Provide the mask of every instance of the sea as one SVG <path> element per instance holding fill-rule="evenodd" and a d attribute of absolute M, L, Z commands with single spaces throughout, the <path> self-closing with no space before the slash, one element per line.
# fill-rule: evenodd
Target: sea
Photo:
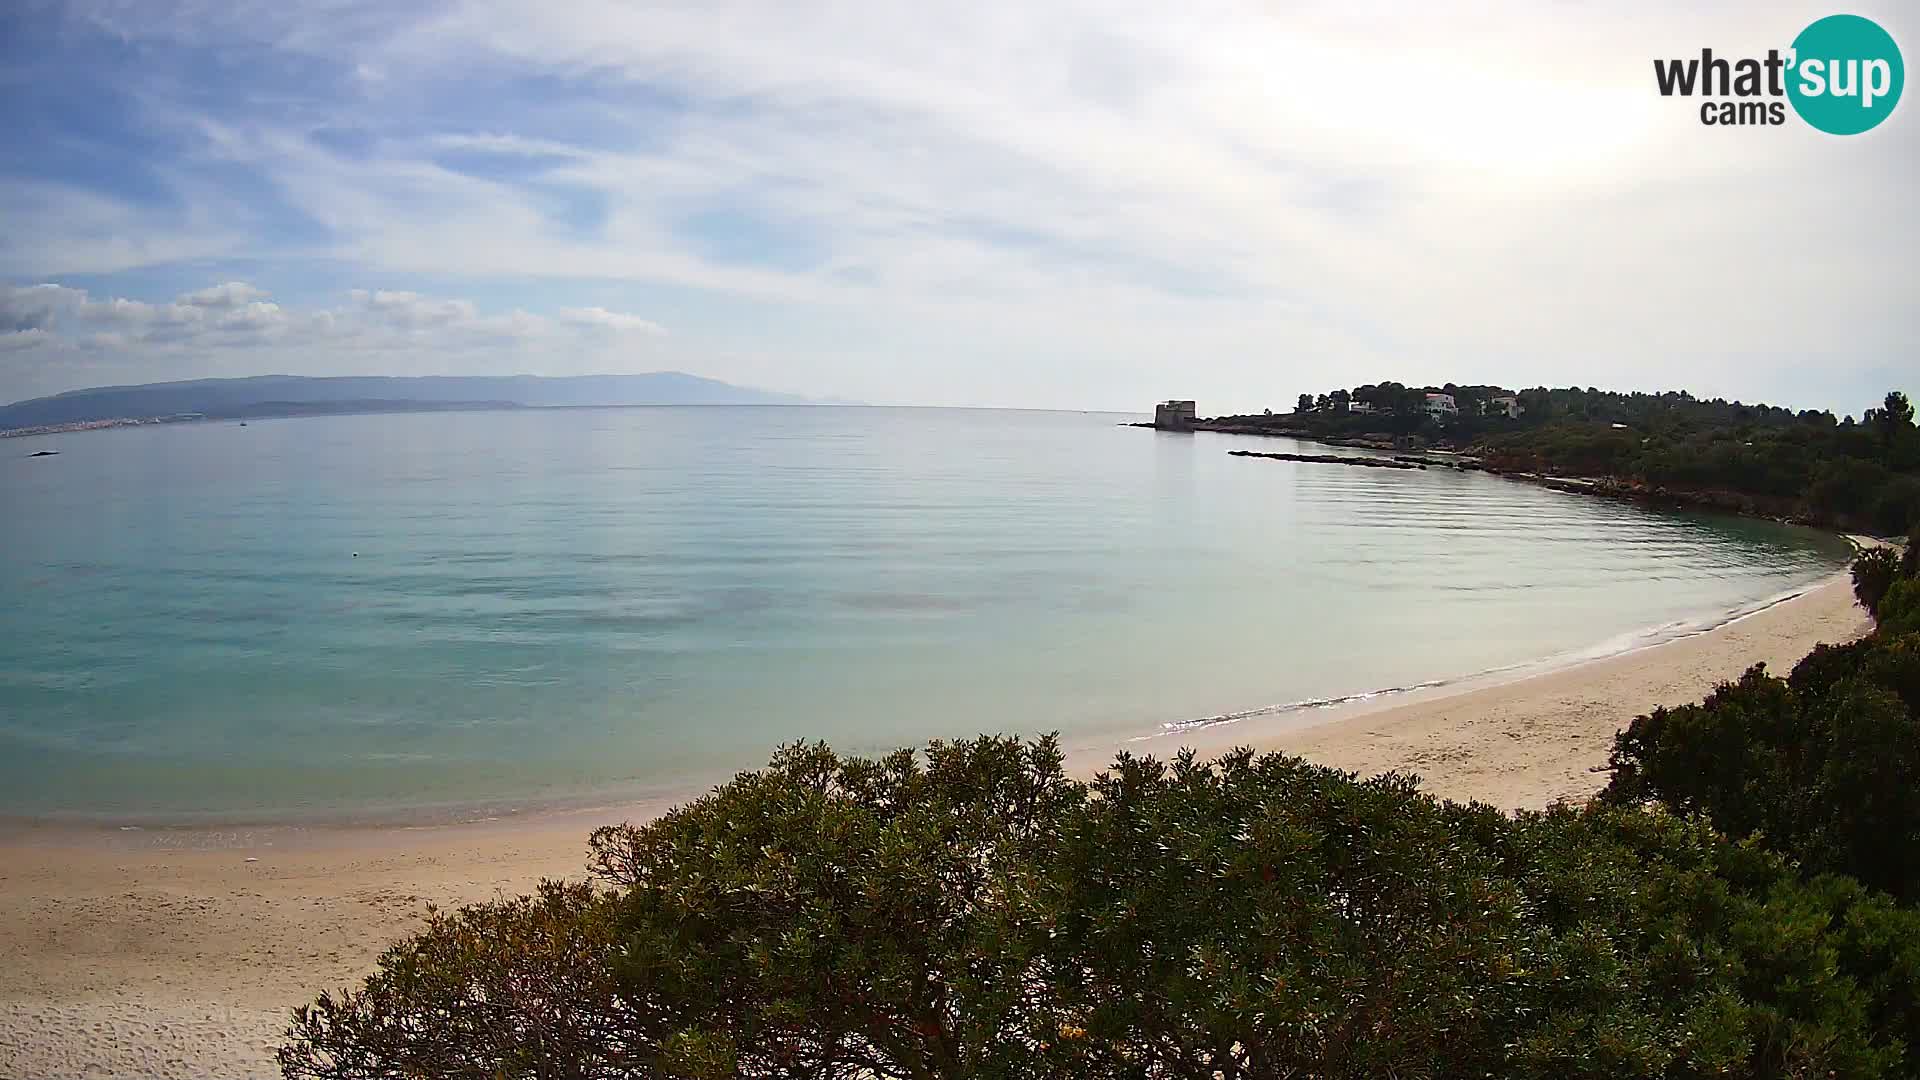
<path fill-rule="evenodd" d="M 763 764 L 780 744 L 818 740 L 858 755 L 986 732 L 1059 733 L 1067 743 L 1169 753 L 1192 726 L 1304 724 L 1332 703 L 1637 648 L 1703 630 L 1793 594 L 1843 567 L 1848 545 L 1819 531 L 1697 513 L 1660 512 L 1476 473 L 1371 469 L 1228 456 L 1229 449 L 1366 454 L 1272 439 L 1147 431 L 1112 413 L 848 407 L 636 407 L 341 416 L 144 426 L 0 441 L 0 818 L 146 826 L 484 816 L 687 789 Z"/>

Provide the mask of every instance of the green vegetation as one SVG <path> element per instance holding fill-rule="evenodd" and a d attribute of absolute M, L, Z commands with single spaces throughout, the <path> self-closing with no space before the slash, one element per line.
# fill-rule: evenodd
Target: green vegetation
<path fill-rule="evenodd" d="M 1915 546 L 1903 558 L 1884 548 L 1859 554 L 1853 567 L 1854 591 L 1878 621 L 1875 634 L 1846 646 L 1818 646 L 1783 680 L 1756 665 L 1738 683 L 1723 685 L 1703 702 L 1643 715 L 1616 738 L 1605 801 L 1627 805 L 1653 799 L 1682 812 L 1699 812 L 1729 837 L 1755 836 L 1808 871 L 1846 874 L 1907 904 L 1920 903 L 1920 694 L 1920 577 L 1916 576 Z"/>
<path fill-rule="evenodd" d="M 1756 666 L 1737 683 L 1721 686 L 1702 703 L 1661 710 L 1637 719 L 1617 740 L 1606 798 L 1626 803 L 1652 797 L 1684 812 L 1701 812 L 1729 836 L 1758 835 L 1808 868 L 1845 873 L 1912 903 L 1920 894 L 1920 785 L 1920 640 L 1910 636 L 1877 635 L 1860 643 L 1816 649 L 1783 680 Z"/>
<path fill-rule="evenodd" d="M 840 758 L 822 746 L 786 748 L 771 763 L 646 826 L 602 829 L 590 840 L 594 885 L 545 885 L 536 896 L 437 914 L 424 932 L 392 948 L 364 986 L 301 1010 L 280 1059 L 289 1078 L 936 1077 L 1885 1077 L 1911 1075 L 1920 1027 L 1920 914 L 1843 876 L 1807 874 L 1761 842 L 1730 843 L 1705 821 L 1612 804 L 1506 816 L 1484 806 L 1438 803 L 1397 775 L 1364 780 L 1283 756 L 1233 752 L 1214 762 L 1120 759 L 1090 784 L 1065 777 L 1055 741 L 984 738 L 871 760 Z M 1832 693 L 1867 661 L 1827 656 L 1802 666 Z"/>
<path fill-rule="evenodd" d="M 1422 389 L 1386 382 L 1302 398 L 1295 414 L 1222 418 L 1238 427 L 1300 432 L 1316 437 L 1394 436 L 1470 451 L 1496 469 L 1609 479 L 1673 493 L 1730 493 L 1745 497 L 1756 512 L 1888 535 L 1902 534 L 1920 523 L 1920 437 L 1907 396 L 1895 390 L 1857 421 L 1827 413 L 1695 398 L 1687 393 L 1627 394 L 1577 388 L 1506 391 L 1490 386 L 1448 385 Z M 1459 414 L 1433 417 L 1423 409 L 1427 390 L 1454 395 Z M 1521 413 L 1513 418 L 1494 399 L 1514 395 Z"/>
<path fill-rule="evenodd" d="M 292 1080 L 803 1077 L 1361 1078 L 1366 1077 L 1705 1078 L 1904 1077 L 1920 1070 L 1920 549 L 1863 552 L 1853 576 L 1879 627 L 1861 642 L 1816 648 L 1783 680 L 1757 666 L 1697 704 L 1653 710 L 1616 736 L 1608 787 L 1591 806 L 1514 814 L 1431 799 L 1407 776 L 1360 778 L 1284 756 L 1235 751 L 1214 761 L 1120 758 L 1090 783 L 1066 777 L 1056 741 L 991 737 L 866 760 L 801 745 L 651 824 L 599 829 L 590 839 L 590 883 L 544 883 L 536 895 L 433 914 L 426 930 L 392 947 L 363 987 L 322 997 L 297 1015 L 279 1059 Z"/>
<path fill-rule="evenodd" d="M 1874 548 L 1859 553 L 1853 561 L 1850 572 L 1856 599 L 1869 613 L 1877 616 L 1881 601 L 1900 575 L 1901 556 L 1888 548 Z"/>

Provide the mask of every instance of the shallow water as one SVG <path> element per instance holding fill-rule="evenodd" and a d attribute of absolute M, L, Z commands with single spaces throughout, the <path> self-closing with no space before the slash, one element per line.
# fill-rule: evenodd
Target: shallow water
<path fill-rule="evenodd" d="M 1845 543 L 1807 529 L 1637 508 L 1471 473 L 1391 471 L 1228 457 L 1227 449 L 1308 450 L 1287 441 L 1146 432 L 1107 414 L 852 408 L 641 408 L 329 417 L 123 429 L 0 442 L 0 814 L 138 821 L 294 818 L 630 794 L 759 764 L 778 742 L 818 738 L 860 752 L 981 731 L 1061 731 L 1081 743 L 1263 708 L 1404 686 L 1584 651 L 1619 648 L 1713 622 L 1837 570 Z"/>

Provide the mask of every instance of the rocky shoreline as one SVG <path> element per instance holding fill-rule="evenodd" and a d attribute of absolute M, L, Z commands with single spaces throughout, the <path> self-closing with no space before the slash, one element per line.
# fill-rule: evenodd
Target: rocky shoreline
<path fill-rule="evenodd" d="M 1389 459 L 1351 456 L 1319 455 L 1308 455 L 1284 453 L 1268 453 L 1240 450 L 1228 451 L 1230 456 L 1272 459 L 1286 461 L 1407 470 L 1424 470 L 1427 465 L 1394 458 Z"/>

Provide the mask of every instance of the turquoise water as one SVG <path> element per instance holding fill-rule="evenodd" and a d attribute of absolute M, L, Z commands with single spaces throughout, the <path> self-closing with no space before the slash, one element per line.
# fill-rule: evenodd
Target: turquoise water
<path fill-rule="evenodd" d="M 1228 457 L 1228 448 L 1304 449 L 1286 441 L 1172 435 L 1118 426 L 1119 416 L 1005 411 L 684 407 L 365 416 L 133 428 L 0 443 L 0 814 L 138 821 L 320 817 L 643 793 L 756 765 L 779 742 L 818 737 L 858 752 L 983 731 L 1061 731 L 1081 745 L 1257 708 L 1402 686 L 1573 652 L 1616 648 L 1714 622 L 1836 570 L 1845 546 L 1831 537 L 1769 524 L 1654 512 L 1478 475 L 1360 469 Z"/>

